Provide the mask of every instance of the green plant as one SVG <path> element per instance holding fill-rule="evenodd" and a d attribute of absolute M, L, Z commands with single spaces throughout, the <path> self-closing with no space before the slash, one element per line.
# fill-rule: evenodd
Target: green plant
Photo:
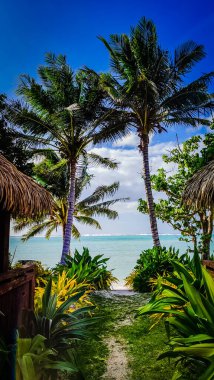
<path fill-rule="evenodd" d="M 73 256 L 66 256 L 65 261 L 65 265 L 59 264 L 55 267 L 54 272 L 57 273 L 61 273 L 64 269 L 67 273 L 68 277 L 73 278 L 74 276 L 79 284 L 84 281 L 88 283 L 93 287 L 98 290 L 103 289 L 109 289 L 112 283 L 118 281 L 107 268 L 106 264 L 109 258 L 103 258 L 103 255 L 98 255 L 93 258 L 90 254 L 88 248 L 83 247 L 83 251 L 81 255 L 76 249 Z"/>
<path fill-rule="evenodd" d="M 77 283 L 76 277 L 70 278 L 65 270 L 61 274 L 59 273 L 57 277 L 52 279 L 51 294 L 56 294 L 57 298 L 57 307 L 59 306 L 70 297 L 75 295 L 83 291 L 84 293 L 75 304 L 75 309 L 83 306 L 92 305 L 89 299 L 89 296 L 92 290 L 88 285 L 85 281 Z M 36 310 L 41 309 L 42 305 L 42 300 L 48 280 L 43 280 L 42 285 L 35 288 L 35 295 L 34 302 Z"/>
<path fill-rule="evenodd" d="M 30 337 L 40 334 L 46 338 L 46 345 L 47 347 L 55 350 L 62 355 L 69 349 L 74 347 L 74 344 L 77 339 L 81 339 L 87 336 L 87 327 L 95 322 L 94 317 L 89 316 L 89 312 L 95 307 L 90 305 L 88 306 L 76 308 L 76 304 L 84 294 L 84 290 L 79 292 L 68 298 L 58 306 L 58 294 L 52 292 L 52 278 L 50 278 L 43 295 L 41 305 L 38 309 L 31 313 L 30 324 L 32 328 L 29 327 L 27 331 Z"/>
<path fill-rule="evenodd" d="M 143 292 L 152 291 L 152 279 L 164 274 L 164 273 L 168 273 L 173 271 L 173 267 L 171 261 L 173 259 L 179 259 L 179 251 L 172 247 L 168 248 L 162 247 L 154 247 L 151 249 L 147 249 L 142 252 L 133 271 L 131 273 L 126 279 L 126 285 L 130 286 L 136 291 Z M 187 255 L 182 255 L 179 260 L 188 260 Z"/>
<path fill-rule="evenodd" d="M 46 347 L 46 337 L 39 335 L 37 335 L 31 339 L 32 338 L 18 338 L 17 341 L 16 366 L 16 380 L 45 380 L 56 379 L 56 370 L 64 371 L 68 371 L 73 373 L 77 371 L 73 363 L 65 361 L 58 361 L 58 353 L 54 350 Z"/>
<path fill-rule="evenodd" d="M 139 309 L 139 314 L 160 314 L 168 317 L 166 322 L 173 328 L 174 336 L 170 337 L 170 331 L 168 328 L 170 350 L 160 355 L 159 359 L 166 357 L 175 357 L 181 360 L 195 360 L 204 365 L 206 369 L 200 377 L 200 380 L 210 380 L 214 378 L 214 282 L 212 277 L 202 265 L 200 261 L 198 253 L 195 251 L 192 263 L 192 271 L 188 270 L 185 265 L 176 260 L 172 261 L 174 271 L 172 275 L 163 278 L 161 286 L 148 304 Z"/>

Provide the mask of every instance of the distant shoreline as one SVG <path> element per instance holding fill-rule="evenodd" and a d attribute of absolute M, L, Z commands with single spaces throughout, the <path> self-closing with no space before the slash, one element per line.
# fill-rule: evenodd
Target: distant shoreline
<path fill-rule="evenodd" d="M 125 236 L 152 236 L 152 234 L 82 234 L 80 237 L 81 240 L 81 237 L 114 237 Z M 159 234 L 159 236 L 181 236 L 181 234 L 173 233 L 175 234 L 166 233 L 164 234 Z M 21 235 L 10 235 L 10 237 L 18 238 L 23 236 Z M 45 236 L 35 236 L 32 238 L 45 238 Z M 51 238 L 61 238 L 61 236 L 51 236 Z"/>

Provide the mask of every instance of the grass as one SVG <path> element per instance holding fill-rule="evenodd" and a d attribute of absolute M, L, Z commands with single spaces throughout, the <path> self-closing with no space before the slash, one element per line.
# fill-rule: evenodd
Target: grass
<path fill-rule="evenodd" d="M 117 296 L 110 298 L 106 298 L 99 296 L 94 296 L 93 301 L 98 305 L 96 315 L 99 319 L 93 328 L 89 338 L 85 341 L 80 342 L 77 349 L 77 361 L 80 372 L 79 376 L 69 378 L 73 380 L 99 380 L 105 372 L 107 359 L 109 354 L 106 342 L 107 339 L 112 336 L 119 342 L 125 343 L 126 350 L 129 362 L 130 372 L 129 380 L 165 380 L 171 379 L 175 370 L 174 364 L 167 359 L 157 361 L 158 355 L 167 349 L 166 343 L 167 339 L 163 323 L 160 323 L 150 330 L 151 322 L 147 316 L 135 318 L 137 308 L 147 301 L 148 295 L 141 294 L 129 297 Z M 198 379 L 188 372 L 186 376 L 183 372 L 182 380 L 188 379 L 189 380 Z"/>

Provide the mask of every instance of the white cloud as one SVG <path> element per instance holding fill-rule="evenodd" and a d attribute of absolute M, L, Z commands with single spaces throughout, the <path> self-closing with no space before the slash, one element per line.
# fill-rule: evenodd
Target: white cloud
<path fill-rule="evenodd" d="M 136 133 L 133 132 L 118 140 L 113 143 L 113 147 L 136 147 L 139 143 L 139 138 Z"/>

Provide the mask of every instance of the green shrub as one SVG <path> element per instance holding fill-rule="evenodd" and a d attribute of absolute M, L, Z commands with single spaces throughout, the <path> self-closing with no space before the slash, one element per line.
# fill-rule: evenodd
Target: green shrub
<path fill-rule="evenodd" d="M 139 259 L 137 260 L 137 264 L 132 272 L 126 279 L 126 285 L 130 286 L 136 291 L 143 292 L 147 292 L 152 290 L 152 284 L 151 279 L 156 278 L 160 275 L 162 275 L 165 273 L 171 273 L 173 270 L 172 259 L 178 259 L 184 261 L 188 261 L 188 257 L 186 254 L 181 256 L 179 259 L 179 250 L 175 250 L 175 248 L 169 247 L 171 248 L 159 247 L 154 247 L 151 249 L 147 249 L 142 252 Z"/>
<path fill-rule="evenodd" d="M 72 348 L 76 339 L 80 339 L 85 337 L 89 326 L 94 323 L 94 318 L 90 316 L 90 312 L 95 308 L 92 304 L 81 307 L 80 305 L 76 306 L 80 299 L 84 296 L 85 290 L 80 290 L 70 296 L 61 302 L 58 302 L 59 293 L 56 291 L 52 292 L 53 281 L 51 277 L 45 288 L 43 295 L 41 295 L 41 302 L 38 302 L 38 306 L 30 315 L 26 315 L 28 319 L 28 324 L 24 323 L 22 334 L 25 337 L 31 337 L 38 334 L 44 336 L 46 339 L 46 346 L 59 352 L 61 356 L 63 351 Z"/>
<path fill-rule="evenodd" d="M 67 273 L 68 277 L 73 278 L 74 276 L 78 283 L 85 281 L 98 290 L 105 289 L 105 290 L 110 289 L 112 283 L 118 280 L 113 276 L 111 271 L 107 269 L 107 264 L 108 258 L 103 258 L 103 255 L 98 255 L 93 258 L 91 256 L 88 249 L 84 247 L 81 255 L 76 249 L 73 256 L 68 255 L 65 260 L 66 265 L 58 264 L 54 269 L 54 274 L 61 273 L 64 269 Z"/>
<path fill-rule="evenodd" d="M 176 260 L 171 261 L 174 269 L 173 274 L 164 278 L 156 293 L 148 304 L 139 309 L 139 314 L 158 314 L 167 316 L 168 325 L 173 327 L 173 336 L 171 336 L 170 329 L 167 329 L 169 340 L 170 350 L 161 355 L 159 359 L 166 357 L 173 357 L 186 362 L 198 361 L 198 369 L 202 364 L 204 367 L 204 373 L 197 378 L 201 380 L 209 380 L 214 379 L 214 281 L 212 277 L 201 264 L 198 253 L 195 251 L 192 263 L 192 271 L 188 270 L 185 265 Z"/>
<path fill-rule="evenodd" d="M 77 369 L 73 363 L 63 360 L 62 361 L 58 360 L 58 353 L 54 350 L 46 347 L 46 337 L 39 335 L 37 335 L 32 338 L 18 338 L 17 341 L 16 364 L 16 380 L 43 380 L 57 378 L 57 370 L 64 371 L 72 373 L 76 373 Z"/>

